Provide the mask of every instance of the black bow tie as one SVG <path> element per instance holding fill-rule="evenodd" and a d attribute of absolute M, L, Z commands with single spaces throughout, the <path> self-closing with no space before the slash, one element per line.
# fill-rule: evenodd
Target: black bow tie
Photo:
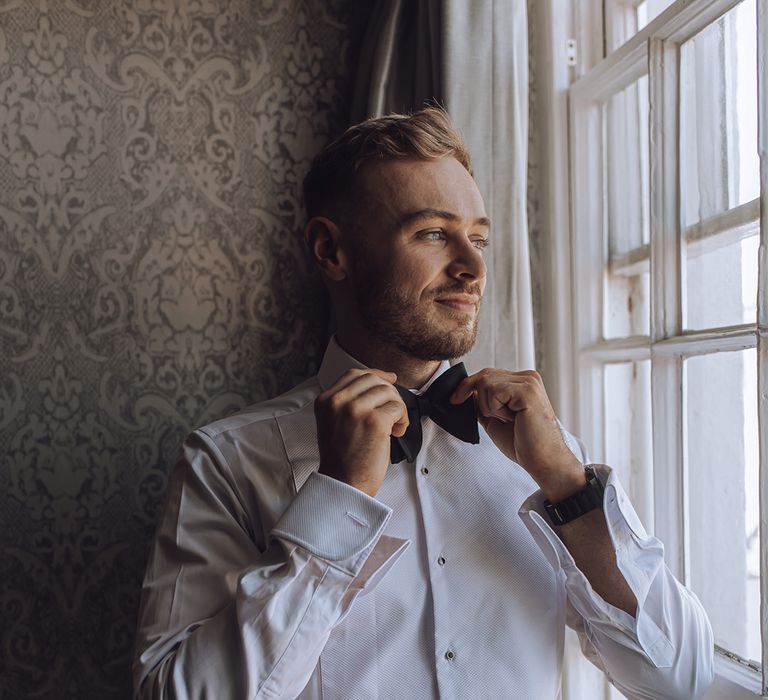
<path fill-rule="evenodd" d="M 394 384 L 406 404 L 410 423 L 402 438 L 391 437 L 391 463 L 395 464 L 404 460 L 414 461 L 422 445 L 422 435 L 421 418 L 427 416 L 445 430 L 465 442 L 479 444 L 479 435 L 476 409 L 473 395 L 460 404 L 453 404 L 448 400 L 463 379 L 468 376 L 463 363 L 458 363 L 439 376 L 430 386 L 424 394 L 418 395 L 399 385 Z"/>

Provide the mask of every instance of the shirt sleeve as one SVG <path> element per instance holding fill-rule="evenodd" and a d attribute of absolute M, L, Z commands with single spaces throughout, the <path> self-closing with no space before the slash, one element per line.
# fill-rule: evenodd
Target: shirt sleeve
<path fill-rule="evenodd" d="M 358 490 L 329 477 L 313 472 L 267 536 L 259 538 L 257 513 L 248 518 L 216 452 L 203 436 L 193 433 L 171 478 L 166 505 L 144 579 L 134 667 L 135 698 L 160 700 L 211 697 L 223 700 L 238 698 L 294 699 L 308 682 L 333 627 L 345 617 L 357 596 L 370 590 L 408 545 L 404 540 L 381 536 L 392 510 Z"/>
<path fill-rule="evenodd" d="M 676 580 L 664 562 L 664 548 L 660 541 L 646 532 L 613 470 L 605 465 L 592 465 L 605 487 L 603 508 L 609 533 L 615 549 L 617 566 L 639 603 L 634 617 L 608 603 L 596 593 L 551 525 L 543 505 L 544 495 L 539 491 L 527 499 L 520 510 L 521 517 L 552 566 L 563 575 L 567 600 L 567 622 L 578 634 L 583 652 L 592 663 L 605 672 L 611 683 L 630 699 L 696 700 L 702 697 L 714 678 L 713 637 L 707 616 L 697 597 Z"/>

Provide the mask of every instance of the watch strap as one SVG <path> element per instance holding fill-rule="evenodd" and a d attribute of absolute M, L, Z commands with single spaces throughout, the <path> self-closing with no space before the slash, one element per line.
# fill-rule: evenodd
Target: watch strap
<path fill-rule="evenodd" d="M 553 525 L 559 526 L 569 522 L 603 505 L 604 487 L 593 467 L 587 465 L 585 472 L 587 482 L 584 488 L 571 496 L 555 504 L 545 499 L 544 507 Z"/>

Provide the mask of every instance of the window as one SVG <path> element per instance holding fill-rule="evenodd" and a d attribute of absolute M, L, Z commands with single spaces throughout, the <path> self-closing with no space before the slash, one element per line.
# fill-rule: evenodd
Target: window
<path fill-rule="evenodd" d="M 760 579 L 760 557 L 768 561 L 768 530 L 760 531 L 760 492 L 763 496 L 762 520 L 768 522 L 768 273 L 765 247 L 768 206 L 760 221 L 760 197 L 767 201 L 768 154 L 768 0 L 603 0 L 606 57 L 570 87 L 571 189 L 575 356 L 577 365 L 577 430 L 592 448 L 592 457 L 615 467 L 646 526 L 664 541 L 668 566 L 699 596 L 713 623 L 718 674 L 753 693 L 767 691 L 768 645 L 761 640 L 760 618 L 768 618 L 768 571 Z M 759 123 L 765 161 L 761 178 L 758 151 Z M 760 447 L 765 475 L 760 479 Z"/>

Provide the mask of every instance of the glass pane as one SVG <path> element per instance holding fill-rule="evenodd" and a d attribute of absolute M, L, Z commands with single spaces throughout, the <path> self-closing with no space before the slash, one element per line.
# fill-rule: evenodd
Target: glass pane
<path fill-rule="evenodd" d="M 607 215 L 609 250 L 612 257 L 635 249 L 649 241 L 649 156 L 648 133 L 649 128 L 648 77 L 643 76 L 638 80 L 612 96 L 604 105 L 604 116 L 606 147 L 605 180 L 605 190 L 607 194 Z"/>
<path fill-rule="evenodd" d="M 604 367 L 605 437 L 605 461 L 615 469 L 631 500 L 641 520 L 649 532 L 653 531 L 653 513 L 652 500 L 653 492 L 650 361 L 611 363 Z"/>
<path fill-rule="evenodd" d="M 690 358 L 685 363 L 686 436 L 688 466 L 691 588 L 698 595 L 709 615 L 717 644 L 748 659 L 757 660 L 761 658 L 759 584 L 759 505 L 756 352 L 752 349 Z"/>
<path fill-rule="evenodd" d="M 680 83 L 681 105 L 681 135 L 680 144 L 683 223 L 688 226 L 755 199 L 759 194 L 759 164 L 757 146 L 757 94 L 756 7 L 755 0 L 745 0 L 683 45 L 681 49 Z"/>
<path fill-rule="evenodd" d="M 759 239 L 756 234 L 745 239 L 734 241 L 722 247 L 711 246 L 715 241 L 704 241 L 698 244 L 688 246 L 685 255 L 685 269 L 684 328 L 689 329 L 700 329 L 756 322 L 756 315 Z"/>
<path fill-rule="evenodd" d="M 605 175 L 606 209 L 605 216 L 608 234 L 608 258 L 604 308 L 604 334 L 606 338 L 649 334 L 650 325 L 649 284 L 649 214 L 648 77 L 644 76 L 611 97 L 604 106 L 605 150 Z"/>
<path fill-rule="evenodd" d="M 644 0 L 637 5 L 637 20 L 638 30 L 644 27 L 674 2 L 674 0 Z"/>

